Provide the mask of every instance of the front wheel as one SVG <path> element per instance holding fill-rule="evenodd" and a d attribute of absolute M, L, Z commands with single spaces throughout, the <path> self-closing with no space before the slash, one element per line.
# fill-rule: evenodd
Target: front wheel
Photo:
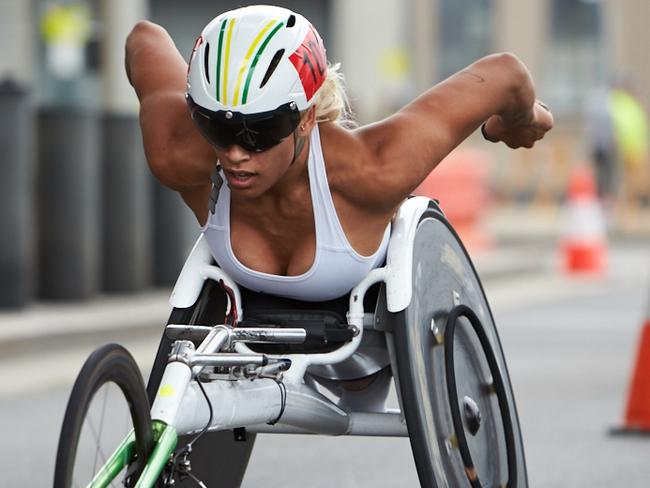
<path fill-rule="evenodd" d="M 420 483 L 423 488 L 501 486 L 512 488 L 526 488 L 527 480 L 522 438 L 512 389 L 495 323 L 478 276 L 458 237 L 442 214 L 433 208 L 422 216 L 416 231 L 413 253 L 413 295 L 409 307 L 393 316 L 393 328 L 397 371 L 401 397 Z"/>
<path fill-rule="evenodd" d="M 141 470 L 153 446 L 153 436 L 149 405 L 141 373 L 133 358 L 126 349 L 116 344 L 108 344 L 94 351 L 86 361 L 75 383 L 66 409 L 57 452 L 54 480 L 54 488 L 69 488 L 79 486 L 88 486 L 102 468 L 108 464 L 113 464 L 113 469 L 105 470 L 99 486 L 132 486 L 132 481 Z M 128 447 L 123 450 L 125 456 L 113 463 L 108 461 L 123 441 L 130 437 Z"/>

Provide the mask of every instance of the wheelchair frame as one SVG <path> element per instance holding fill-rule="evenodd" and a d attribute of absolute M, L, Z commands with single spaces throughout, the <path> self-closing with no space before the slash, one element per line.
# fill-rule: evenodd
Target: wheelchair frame
<path fill-rule="evenodd" d="M 174 342 L 157 394 L 151 409 L 155 446 L 135 486 L 142 488 L 154 486 L 176 447 L 178 436 L 203 431 L 214 431 L 245 427 L 248 431 L 256 433 L 274 433 L 379 436 L 408 436 L 405 420 L 401 412 L 372 413 L 346 412 L 304 381 L 309 367 L 339 363 L 351 357 L 362 343 L 364 327 L 374 328 L 374 316 L 364 312 L 363 299 L 368 289 L 375 284 L 385 282 L 387 310 L 393 313 L 403 310 L 408 306 L 412 293 L 412 269 L 413 242 L 420 217 L 429 207 L 431 201 L 423 197 L 414 197 L 403 203 L 394 219 L 385 266 L 371 271 L 351 292 L 347 320 L 354 338 L 332 352 L 304 354 L 259 354 L 248 348 L 247 343 L 302 343 L 306 337 L 306 329 L 241 328 L 224 325 L 209 326 L 169 324 L 165 332 Z M 243 317 L 239 287 L 221 269 L 211 263 L 212 256 L 202 235 L 195 245 L 180 274 L 170 299 L 171 305 L 176 308 L 188 308 L 196 302 L 205 280 L 212 279 L 229 288 L 227 314 Z M 134 439 L 132 433 L 118 448 L 88 486 L 105 486 L 132 460 Z M 214 374 L 205 381 L 200 380 L 206 367 L 218 368 L 221 374 Z M 391 366 L 396 368 L 390 334 L 386 333 Z M 193 343 L 202 340 L 197 349 Z"/>

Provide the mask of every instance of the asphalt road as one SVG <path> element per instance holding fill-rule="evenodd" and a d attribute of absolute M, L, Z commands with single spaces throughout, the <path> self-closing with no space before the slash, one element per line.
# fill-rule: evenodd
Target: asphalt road
<path fill-rule="evenodd" d="M 534 487 L 647 487 L 650 479 L 650 437 L 612 437 L 608 430 L 621 424 L 641 327 L 650 297 L 650 250 L 636 246 L 617 249 L 611 254 L 611 272 L 602 280 L 567 279 L 556 275 L 516 278 L 485 285 L 495 313 L 515 390 L 526 448 L 530 485 Z M 51 486 L 55 452 L 60 424 L 72 379 L 88 352 L 102 341 L 95 343 L 70 344 L 53 352 L 42 351 L 27 361 L 0 366 L 4 387 L 0 391 L 0 450 L 1 486 Z M 243 487 L 391 487 L 418 486 L 408 439 L 356 438 L 329 438 L 310 436 L 268 436 L 259 436 Z M 115 340 L 126 343 L 146 369 L 157 343 L 157 333 L 153 327 L 150 331 L 132 336 L 125 332 Z"/>

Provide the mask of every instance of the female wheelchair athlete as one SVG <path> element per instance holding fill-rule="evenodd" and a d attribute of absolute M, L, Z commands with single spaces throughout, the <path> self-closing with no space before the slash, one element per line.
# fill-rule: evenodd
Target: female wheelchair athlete
<path fill-rule="evenodd" d="M 423 197 L 413 197 L 402 205 L 394 219 L 385 267 L 373 270 L 343 299 L 314 304 L 256 294 L 240 288 L 214 264 L 207 245 L 201 237 L 186 262 L 170 299 L 174 308 L 159 347 L 147 390 L 134 360 L 126 350 L 115 344 L 98 349 L 88 358 L 72 390 L 61 431 L 55 469 L 54 488 L 77 486 L 105 487 L 114 483 L 138 487 L 201 486 L 229 487 L 241 484 L 256 433 L 286 433 L 409 437 L 421 487 L 527 487 L 527 478 L 522 438 L 508 372 L 494 321 L 478 276 L 463 245 L 435 202 Z M 368 377 L 387 368 L 393 373 L 401 411 L 365 412 L 340 407 L 319 390 L 318 384 Z M 88 411 L 105 384 L 116 383 L 128 405 L 126 437 L 115 439 L 115 422 L 103 429 Z M 88 437 L 97 442 L 110 438 L 111 445 L 92 452 L 80 446 Z M 101 415 L 114 409 L 101 405 Z"/>

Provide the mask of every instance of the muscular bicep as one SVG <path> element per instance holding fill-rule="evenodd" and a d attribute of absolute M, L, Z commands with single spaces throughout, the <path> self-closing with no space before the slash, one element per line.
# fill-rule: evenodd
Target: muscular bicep
<path fill-rule="evenodd" d="M 216 161 L 214 151 L 197 130 L 192 122 L 185 98 L 187 64 L 176 48 L 171 38 L 163 28 L 152 23 L 144 21 L 137 24 L 128 37 L 126 45 L 126 65 L 127 73 L 140 101 L 140 122 L 145 152 L 150 167 L 155 176 L 166 186 L 181 192 L 190 191 L 206 185 Z"/>
<path fill-rule="evenodd" d="M 186 191 L 201 186 L 210 181 L 210 176 L 216 163 L 216 156 L 212 147 L 200 134 L 192 122 L 183 94 L 168 90 L 148 97 L 140 105 L 140 123 L 146 158 L 153 173 L 163 184 L 177 191 Z"/>
<path fill-rule="evenodd" d="M 512 112 L 527 104 L 528 100 L 522 102 L 519 98 L 530 98 L 530 106 L 534 100 L 534 93 L 521 93 L 518 88 L 528 86 L 522 79 L 529 76 L 522 64 L 511 55 L 495 55 L 480 60 L 435 86 L 406 106 L 394 115 L 380 122 L 360 129 L 359 136 L 370 150 L 377 174 L 390 175 L 381 179 L 386 198 L 399 202 L 420 184 L 438 163 L 474 131 L 491 115 Z"/>

